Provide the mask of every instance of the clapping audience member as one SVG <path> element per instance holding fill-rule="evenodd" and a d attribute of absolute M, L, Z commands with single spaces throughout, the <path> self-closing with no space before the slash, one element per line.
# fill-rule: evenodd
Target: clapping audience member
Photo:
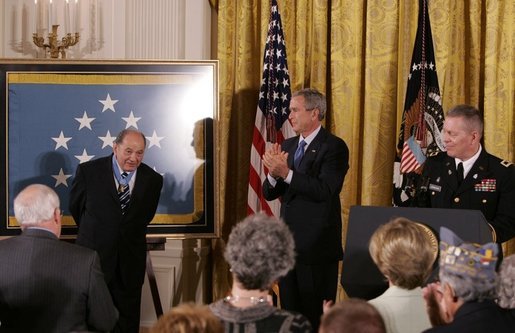
<path fill-rule="evenodd" d="M 225 252 L 225 258 L 230 266 L 233 279 L 232 289 L 229 296 L 210 305 L 210 309 L 223 323 L 225 332 L 311 332 L 312 328 L 309 322 L 304 316 L 276 308 L 270 304 L 269 291 L 273 283 L 283 276 L 293 267 L 295 260 L 295 254 L 293 237 L 289 229 L 281 220 L 261 214 L 257 214 L 248 217 L 234 227 L 229 237 Z"/>
<path fill-rule="evenodd" d="M 56 332 L 111 331 L 117 320 L 118 314 L 108 290 L 100 265 L 100 260 L 95 251 L 76 245 L 60 241 L 61 225 L 61 216 L 60 201 L 55 191 L 45 185 L 35 184 L 27 187 L 18 194 L 14 201 L 15 216 L 22 229 L 22 235 L 0 241 L 0 332 Z"/>
<path fill-rule="evenodd" d="M 436 236 L 434 239 L 435 243 L 433 248 L 431 243 L 430 230 L 419 224 L 404 218 L 397 218 L 377 228 L 370 239 L 369 251 L 373 260 L 381 272 L 387 279 L 390 287 L 380 296 L 369 301 L 380 313 L 384 321 L 388 333 L 406 333 L 419 332 L 431 327 L 425 305 L 421 288 L 429 275 L 437 254 Z"/>
<path fill-rule="evenodd" d="M 384 322 L 381 316 L 375 307 L 368 303 L 364 300 L 351 298 L 338 303 L 326 311 L 322 317 L 321 323 L 319 329 L 319 333 L 385 333 L 386 331 Z"/>
<path fill-rule="evenodd" d="M 515 309 L 515 254 L 505 257 L 501 264 L 499 274 L 498 299 L 498 304 L 502 307 L 508 309 Z"/>
<path fill-rule="evenodd" d="M 498 245 L 494 243 L 488 243 L 484 245 L 465 243 L 449 229 L 441 227 L 440 236 L 440 267 L 439 272 L 440 282 L 431 284 L 424 288 L 424 294 L 430 319 L 434 327 L 424 332 L 438 333 L 453 332 L 485 332 L 506 333 L 515 331 L 515 317 L 514 312 L 500 307 L 495 303 L 496 294 L 497 274 L 495 270 L 498 252 Z"/>
<path fill-rule="evenodd" d="M 150 333 L 223 333 L 223 328 L 218 318 L 213 315 L 213 314 L 206 305 L 200 305 L 192 303 L 184 303 L 172 308 L 169 312 L 168 312 L 159 318 L 157 322 L 150 331 Z"/>

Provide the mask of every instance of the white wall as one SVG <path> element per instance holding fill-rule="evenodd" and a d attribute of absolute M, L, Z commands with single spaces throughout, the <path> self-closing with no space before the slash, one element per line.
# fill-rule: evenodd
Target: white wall
<path fill-rule="evenodd" d="M 79 22 L 80 42 L 67 51 L 67 58 L 72 59 L 188 59 L 197 60 L 210 58 L 210 32 L 211 10 L 208 0 L 77 0 L 80 15 Z M 32 34 L 35 30 L 36 8 L 33 0 L 0 0 L 0 58 L 44 58 L 45 54 L 32 43 Z M 53 0 L 53 22 L 60 25 L 58 33 L 60 39 L 64 32 L 66 0 Z M 74 20 L 75 0 L 70 0 L 70 26 L 75 26 Z M 39 5 L 46 12 L 50 0 L 38 0 Z M 46 15 L 40 14 L 40 21 L 46 21 Z"/>

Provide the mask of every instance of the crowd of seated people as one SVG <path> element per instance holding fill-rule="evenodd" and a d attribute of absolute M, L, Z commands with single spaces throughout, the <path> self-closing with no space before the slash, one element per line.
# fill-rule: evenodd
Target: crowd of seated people
<path fill-rule="evenodd" d="M 515 255 L 507 256 L 501 264 L 497 265 L 499 247 L 495 242 L 481 245 L 464 242 L 449 229 L 443 227 L 440 232 L 439 281 L 424 285 L 437 255 L 426 229 L 419 224 L 404 218 L 397 218 L 379 227 L 370 238 L 369 249 L 372 259 L 389 283 L 389 288 L 380 296 L 369 301 L 350 298 L 334 304 L 320 304 L 324 309 L 318 333 L 347 332 L 381 333 L 408 332 L 515 332 Z M 231 289 L 227 296 L 209 305 L 186 303 L 174 307 L 160 318 L 149 332 L 191 332 L 195 333 L 248 332 L 313 332 L 312 327 L 304 315 L 283 310 L 272 303 L 270 292 L 272 286 L 292 268 L 295 262 L 295 253 L 293 237 L 288 227 L 282 220 L 257 213 L 236 224 L 229 236 L 224 255 L 229 266 L 233 281 Z M 51 189 L 40 187 L 30 188 L 24 193 L 49 194 L 52 200 L 48 224 L 55 223 L 60 230 L 59 206 Z M 102 301 L 111 306 L 108 324 L 90 322 L 87 311 L 82 316 L 81 332 L 91 328 L 112 327 L 116 312 L 109 297 Z M 0 287 L 0 309 L 6 310 L 9 305 L 5 300 L 6 293 Z M 18 332 L 10 329 L 0 322 L 0 332 Z M 28 331 L 35 331 L 28 322 L 24 324 Z M 21 207 L 18 199 L 15 203 L 16 208 Z M 0 245 L 8 245 L 8 241 L 1 241 Z M 5 273 L 7 267 L 0 267 Z M 4 324 L 10 322 L 4 317 Z"/>

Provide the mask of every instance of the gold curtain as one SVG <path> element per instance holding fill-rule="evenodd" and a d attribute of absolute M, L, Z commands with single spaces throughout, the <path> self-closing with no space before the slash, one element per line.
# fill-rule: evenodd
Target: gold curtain
<path fill-rule="evenodd" d="M 278 0 L 285 36 L 292 91 L 309 86 L 327 93 L 329 109 L 325 126 L 348 143 L 350 151 L 350 167 L 341 196 L 343 204 L 342 214 L 346 223 L 350 205 L 391 205 L 393 164 L 397 138 L 400 125 L 413 46 L 417 27 L 418 1 L 394 0 Z M 444 111 L 457 103 L 468 103 L 478 106 L 485 113 L 485 148 L 491 153 L 508 160 L 514 160 L 515 90 L 515 2 L 498 0 L 482 1 L 428 0 L 437 69 Z M 262 60 L 269 16 L 269 0 L 210 0 L 211 5 L 217 10 L 217 57 L 220 62 L 220 96 L 219 143 L 221 184 L 220 188 L 222 225 L 222 239 L 214 241 L 214 299 L 218 299 L 229 290 L 229 272 L 222 255 L 223 245 L 233 225 L 246 215 L 247 188 L 251 140 L 262 70 Z M 504 246 L 507 254 L 515 252 L 515 241 Z"/>

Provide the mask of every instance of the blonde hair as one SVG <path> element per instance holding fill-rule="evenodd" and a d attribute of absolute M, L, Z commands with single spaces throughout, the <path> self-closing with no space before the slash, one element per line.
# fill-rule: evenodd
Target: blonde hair
<path fill-rule="evenodd" d="M 159 318 L 156 324 L 152 328 L 150 332 L 153 333 L 223 333 L 223 327 L 220 320 L 210 311 L 207 305 L 200 305 L 193 303 L 184 303 L 172 308 L 169 312 L 168 312 Z"/>
<path fill-rule="evenodd" d="M 370 240 L 369 247 L 370 255 L 382 274 L 386 276 L 393 284 L 399 287 L 410 290 L 423 285 L 430 273 L 432 265 L 435 259 L 435 255 L 432 249 L 432 244 L 429 236 L 424 230 L 422 226 L 408 219 L 400 217 L 393 220 L 381 226 L 375 231 Z"/>

